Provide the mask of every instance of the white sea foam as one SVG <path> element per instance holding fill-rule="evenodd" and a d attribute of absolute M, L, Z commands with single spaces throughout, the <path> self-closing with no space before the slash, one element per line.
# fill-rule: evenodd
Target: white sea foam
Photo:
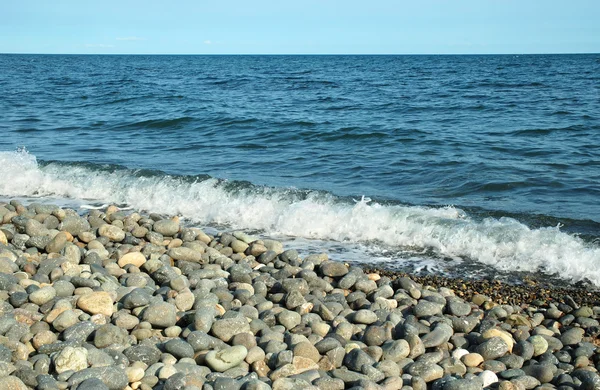
<path fill-rule="evenodd" d="M 434 208 L 394 205 L 383 205 L 363 199 L 352 204 L 341 201 L 333 196 L 314 192 L 301 198 L 291 190 L 251 188 L 227 189 L 224 183 L 214 179 L 192 182 L 179 177 L 163 176 L 140 176 L 129 170 L 100 170 L 80 165 L 51 164 L 40 166 L 34 156 L 24 151 L 13 152 L 0 152 L 0 194 L 7 197 L 50 197 L 124 204 L 140 209 L 169 214 L 178 214 L 204 224 L 224 224 L 236 229 L 252 229 L 261 230 L 270 235 L 282 235 L 363 245 L 382 245 L 394 248 L 428 249 L 444 257 L 467 258 L 507 271 L 520 271 L 557 273 L 567 279 L 578 281 L 586 278 L 600 287 L 600 248 L 577 237 L 560 231 L 559 227 L 532 229 L 516 220 L 509 218 L 474 220 L 455 207 Z"/>

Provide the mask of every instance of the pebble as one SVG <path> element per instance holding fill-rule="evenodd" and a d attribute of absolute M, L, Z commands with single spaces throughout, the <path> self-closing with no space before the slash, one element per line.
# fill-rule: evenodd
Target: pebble
<path fill-rule="evenodd" d="M 250 326 L 248 322 L 245 318 L 241 317 L 235 317 L 233 318 L 221 319 L 214 322 L 211 328 L 211 331 L 216 337 L 225 342 L 228 342 L 237 334 L 245 332 L 250 332 Z"/>
<path fill-rule="evenodd" d="M 109 366 L 107 367 L 99 367 L 87 368 L 77 372 L 70 376 L 68 380 L 69 386 L 75 386 L 88 379 L 98 379 L 110 390 L 121 390 L 129 384 L 127 374 L 124 369 L 118 366 Z"/>
<path fill-rule="evenodd" d="M 144 264 L 146 263 L 146 258 L 142 253 L 138 252 L 131 252 L 124 255 L 119 259 L 118 263 L 119 267 L 124 268 L 125 266 L 130 264 L 135 266 L 139 268 L 140 267 Z"/>
<path fill-rule="evenodd" d="M 11 390 L 28 390 L 27 386 L 24 384 L 22 380 L 14 376 L 8 376 L 6 377 L 0 378 L 0 389 Z"/>
<path fill-rule="evenodd" d="M 375 323 L 378 319 L 377 314 L 372 311 L 364 309 L 362 309 L 355 312 L 352 317 L 352 321 L 355 323 L 362 324 L 370 324 Z"/>
<path fill-rule="evenodd" d="M 279 241 L 255 238 L 241 232 L 208 235 L 198 229 L 183 227 L 178 219 L 117 209 L 92 210 L 83 215 L 53 206 L 47 216 L 35 214 L 46 207 L 19 207 L 1 228 L 0 241 L 7 240 L 0 254 L 0 381 L 14 380 L 17 386 L 44 389 L 67 388 L 147 390 L 159 387 L 165 390 L 302 388 L 343 389 L 479 389 L 483 387 L 504 389 L 549 388 L 572 382 L 577 389 L 598 388 L 597 346 L 591 342 L 598 335 L 600 300 L 595 292 L 561 294 L 559 303 L 530 299 L 524 305 L 504 302 L 530 290 L 517 286 L 506 289 L 492 281 L 461 282 L 431 276 L 419 277 L 371 271 L 328 259 L 326 254 L 307 255 L 283 248 Z M 544 290 L 536 290 L 540 297 L 550 297 Z"/>
<path fill-rule="evenodd" d="M 508 352 L 509 348 L 508 344 L 500 337 L 494 337 L 482 343 L 477 347 L 476 351 L 482 356 L 484 360 L 491 360 L 496 359 L 503 356 Z"/>
<path fill-rule="evenodd" d="M 177 315 L 176 310 L 174 306 L 165 302 L 160 303 L 151 304 L 143 310 L 142 320 L 147 322 L 154 326 L 162 328 L 167 328 L 176 324 L 177 320 Z"/>
<path fill-rule="evenodd" d="M 481 354 L 477 353 L 468 353 L 464 355 L 459 359 L 468 367 L 477 367 L 484 362 L 484 358 Z"/>
<path fill-rule="evenodd" d="M 100 226 L 98 230 L 98 234 L 103 237 L 105 237 L 114 242 L 118 242 L 122 241 L 125 237 L 125 232 L 120 228 L 113 225 L 105 224 Z"/>
<path fill-rule="evenodd" d="M 321 273 L 326 276 L 333 277 L 340 277 L 346 275 L 348 272 L 348 268 L 343 264 L 338 262 L 330 261 L 326 261 L 321 264 L 319 268 Z"/>
<path fill-rule="evenodd" d="M 545 338 L 540 335 L 535 335 L 530 337 L 526 340 L 533 346 L 533 355 L 535 356 L 539 356 L 545 353 L 548 349 L 548 343 Z"/>
<path fill-rule="evenodd" d="M 87 368 L 87 361 L 88 353 L 87 349 L 80 347 L 75 347 L 67 346 L 59 352 L 53 357 L 53 361 L 56 372 L 60 374 L 60 373 L 71 370 L 76 372 Z"/>
<path fill-rule="evenodd" d="M 194 356 L 194 350 L 190 344 L 181 339 L 174 338 L 166 342 L 164 345 L 165 350 L 171 354 L 178 359 L 183 358 L 189 357 L 190 358 Z"/>
<path fill-rule="evenodd" d="M 113 313 L 113 299 L 109 293 L 102 291 L 97 292 L 91 292 L 87 294 L 81 295 L 77 301 L 77 307 L 89 314 L 102 314 L 110 317 Z"/>
<path fill-rule="evenodd" d="M 47 286 L 39 289 L 33 292 L 29 296 L 29 301 L 37 305 L 41 306 L 50 301 L 56 296 L 56 290 L 51 286 Z"/>
<path fill-rule="evenodd" d="M 414 306 L 413 311 L 414 315 L 419 318 L 424 317 L 429 317 L 441 314 L 444 307 L 437 303 L 431 302 L 425 300 L 421 300 Z"/>
<path fill-rule="evenodd" d="M 158 232 L 164 236 L 169 236 L 171 237 L 176 235 L 180 231 L 180 226 L 178 221 L 167 219 L 163 219 L 165 220 L 160 220 L 154 223 L 153 227 L 154 231 Z"/>
<path fill-rule="evenodd" d="M 218 351 L 210 351 L 205 355 L 205 360 L 209 367 L 218 372 L 223 372 L 238 365 L 246 358 L 248 351 L 245 346 L 237 345 L 239 346 L 227 347 Z"/>

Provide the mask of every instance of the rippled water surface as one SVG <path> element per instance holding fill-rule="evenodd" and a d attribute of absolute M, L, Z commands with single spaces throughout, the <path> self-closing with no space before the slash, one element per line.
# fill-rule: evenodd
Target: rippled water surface
<path fill-rule="evenodd" d="M 0 55 L 0 151 L 4 169 L 0 174 L 0 195 L 121 203 L 161 212 L 178 213 L 202 224 L 244 229 L 282 236 L 305 248 L 329 246 L 343 257 L 429 269 L 439 272 L 545 272 L 600 284 L 600 114 L 600 55 L 464 56 L 78 56 Z"/>

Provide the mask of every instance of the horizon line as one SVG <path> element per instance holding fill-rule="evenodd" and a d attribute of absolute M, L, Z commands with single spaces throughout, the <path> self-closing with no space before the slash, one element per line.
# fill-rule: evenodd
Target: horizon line
<path fill-rule="evenodd" d="M 0 55 L 71 55 L 94 56 L 134 56 L 138 55 L 143 56 L 462 56 L 471 55 L 475 56 L 479 55 L 483 56 L 490 55 L 586 55 L 600 54 L 600 52 L 525 52 L 503 53 L 54 53 L 32 52 L 0 52 Z"/>

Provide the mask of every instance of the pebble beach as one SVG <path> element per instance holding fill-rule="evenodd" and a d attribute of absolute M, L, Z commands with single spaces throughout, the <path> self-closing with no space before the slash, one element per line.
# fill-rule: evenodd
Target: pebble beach
<path fill-rule="evenodd" d="M 254 237 L 238 230 L 211 235 L 198 228 L 187 226 L 176 217 L 110 207 L 84 212 L 47 204 L 23 204 L 14 200 L 0 205 L 0 389 L 146 390 L 379 389 L 425 390 L 486 389 L 544 389 L 583 390 L 600 389 L 600 293 L 575 286 L 556 289 L 533 279 L 517 286 L 486 280 L 475 281 L 403 274 L 383 269 L 370 269 L 328 259 L 327 253 L 301 254 L 268 237 Z"/>

